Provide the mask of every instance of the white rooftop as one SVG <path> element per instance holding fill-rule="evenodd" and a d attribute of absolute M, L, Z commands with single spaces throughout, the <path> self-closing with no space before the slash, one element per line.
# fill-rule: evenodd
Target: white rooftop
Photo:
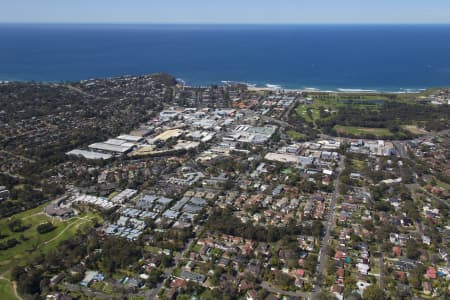
<path fill-rule="evenodd" d="M 83 157 L 87 159 L 104 159 L 106 160 L 111 158 L 112 156 L 113 155 L 101 153 L 93 151 L 88 151 L 84 150 L 74 149 L 74 150 L 67 152 L 66 155 L 72 155 L 79 156 Z"/>
<path fill-rule="evenodd" d="M 123 134 L 125 135 L 121 135 L 117 137 L 116 138 L 116 139 L 123 140 L 131 142 L 138 142 L 142 140 L 144 138 L 137 136 L 129 135 Z"/>

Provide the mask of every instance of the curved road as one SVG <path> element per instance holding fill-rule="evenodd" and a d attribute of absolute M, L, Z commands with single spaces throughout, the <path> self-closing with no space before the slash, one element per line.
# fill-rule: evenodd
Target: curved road
<path fill-rule="evenodd" d="M 9 282 L 11 284 L 11 288 L 15 297 L 20 300 L 23 300 L 23 298 L 18 294 L 17 289 L 17 285 L 15 281 L 12 281 L 2 275 L 0 275 L 0 280 L 3 280 Z"/>
<path fill-rule="evenodd" d="M 271 286 L 268 282 L 265 281 L 261 283 L 261 287 L 270 292 L 274 294 L 278 294 L 288 296 L 295 297 L 299 297 L 307 299 L 309 299 L 310 295 L 310 293 L 306 292 L 299 292 L 285 291 Z"/>
<path fill-rule="evenodd" d="M 73 226 L 78 227 L 83 224 L 87 223 L 89 221 L 84 221 L 86 222 L 79 222 L 81 223 L 74 222 L 76 223 L 69 224 L 56 236 L 53 238 L 40 244 L 39 246 L 48 244 L 59 238 L 61 236 L 68 230 Z M 79 221 L 86 219 L 89 216 L 85 216 L 81 218 L 77 217 L 75 217 L 79 219 Z"/>

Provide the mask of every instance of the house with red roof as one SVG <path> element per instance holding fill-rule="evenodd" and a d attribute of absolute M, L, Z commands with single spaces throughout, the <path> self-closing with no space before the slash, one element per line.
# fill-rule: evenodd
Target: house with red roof
<path fill-rule="evenodd" d="M 303 269 L 296 269 L 295 272 L 295 276 L 297 277 L 301 277 L 301 278 L 305 276 L 305 270 Z"/>
<path fill-rule="evenodd" d="M 341 260 L 346 258 L 346 254 L 344 252 L 340 251 L 336 251 L 334 258 L 337 260 Z"/>
<path fill-rule="evenodd" d="M 257 300 L 258 298 L 258 296 L 256 290 L 249 290 L 246 295 L 246 299 L 249 300 Z"/>
<path fill-rule="evenodd" d="M 179 278 L 175 279 L 175 280 L 171 282 L 170 286 L 173 288 L 179 288 L 184 289 L 187 285 L 187 281 L 183 279 Z"/>
<path fill-rule="evenodd" d="M 400 257 L 402 255 L 402 251 L 400 247 L 398 246 L 394 246 L 392 252 L 393 252 L 393 256 L 396 257 Z"/>
<path fill-rule="evenodd" d="M 425 276 L 430 279 L 437 279 L 437 272 L 435 268 L 431 266 L 427 268 L 426 274 Z"/>

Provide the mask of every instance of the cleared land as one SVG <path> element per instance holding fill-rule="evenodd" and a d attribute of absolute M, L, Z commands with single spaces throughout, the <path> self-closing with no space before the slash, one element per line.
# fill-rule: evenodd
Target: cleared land
<path fill-rule="evenodd" d="M 356 159 L 352 159 L 351 162 L 351 167 L 355 170 L 359 172 L 361 172 L 365 167 L 367 163 L 365 161 Z"/>
<path fill-rule="evenodd" d="M 403 125 L 402 127 L 406 130 L 412 133 L 412 134 L 421 135 L 429 133 L 427 131 L 423 129 L 418 127 L 417 125 Z"/>

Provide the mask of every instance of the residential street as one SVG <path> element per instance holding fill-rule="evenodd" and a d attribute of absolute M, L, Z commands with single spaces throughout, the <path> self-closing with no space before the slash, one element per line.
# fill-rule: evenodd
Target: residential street
<path fill-rule="evenodd" d="M 326 226 L 326 232 L 321 245 L 319 261 L 319 265 L 317 271 L 317 275 L 318 273 L 316 284 L 313 290 L 313 297 L 317 296 L 321 289 L 323 277 L 325 274 L 325 268 L 328 256 L 327 255 L 328 245 L 334 224 L 334 213 L 337 200 L 339 193 L 339 178 L 341 174 L 344 169 L 344 159 L 345 158 L 341 157 L 337 171 L 336 179 L 334 183 L 334 192 L 332 196 L 330 204 L 329 209 Z"/>
<path fill-rule="evenodd" d="M 306 298 L 304 299 L 309 299 L 310 295 L 310 293 L 304 292 L 299 292 L 285 291 L 271 286 L 268 282 L 265 281 L 261 283 L 261 287 L 268 291 L 272 293 L 278 294 L 286 296 L 297 297 Z"/>
<path fill-rule="evenodd" d="M 149 300 L 155 299 L 159 292 L 166 282 L 171 277 L 174 270 L 184 256 L 190 248 L 192 245 L 192 243 L 196 240 L 195 236 L 194 238 L 190 239 L 186 246 L 184 250 L 177 255 L 174 259 L 175 261 L 174 266 L 165 270 L 164 275 L 165 278 L 163 282 L 159 284 L 153 289 L 151 291 L 147 293 L 146 298 Z M 197 232 L 201 231 L 200 227 L 197 231 Z"/>

